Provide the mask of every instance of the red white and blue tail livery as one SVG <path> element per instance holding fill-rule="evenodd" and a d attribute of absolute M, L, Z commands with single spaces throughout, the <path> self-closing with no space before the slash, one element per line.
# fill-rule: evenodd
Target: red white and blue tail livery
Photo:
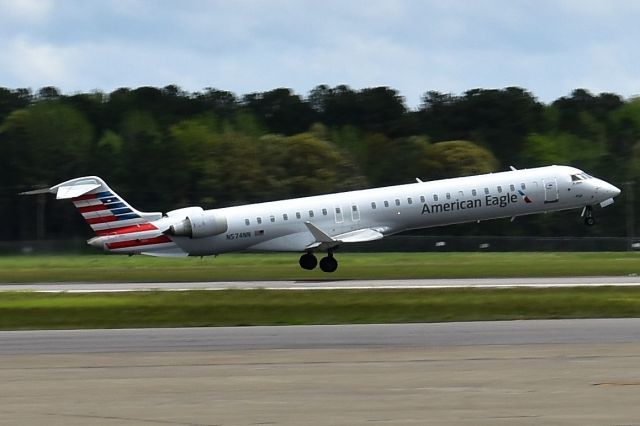
<path fill-rule="evenodd" d="M 95 176 L 76 178 L 46 189 L 31 191 L 24 194 L 53 193 L 59 199 L 70 199 L 96 234 L 87 243 L 111 252 L 160 256 L 205 256 L 237 251 L 293 251 L 304 252 L 299 261 L 303 269 L 314 269 L 318 264 L 324 272 L 335 272 L 338 264 L 332 253 L 341 245 L 356 242 L 372 241 L 407 230 L 500 218 L 507 218 L 559 210 L 579 209 L 586 225 L 594 225 L 593 207 L 607 207 L 621 191 L 611 184 L 568 166 L 543 167 L 425 182 L 418 179 L 417 183 L 208 210 L 197 207 L 189 207 L 164 213 L 147 213 L 138 211 L 107 186 L 103 180 Z M 318 262 L 313 253 L 324 250 L 328 254 Z"/>
<path fill-rule="evenodd" d="M 138 211 L 130 205 L 109 187 L 101 178 L 94 176 L 88 176 L 67 181 L 50 188 L 47 192 L 55 193 L 57 199 L 70 199 L 97 236 L 87 241 L 90 245 L 102 248 L 109 251 L 127 253 L 141 253 L 160 256 L 165 255 L 187 255 L 183 251 L 179 250 L 176 245 L 157 225 L 159 220 L 163 217 L 162 213 L 147 213 Z M 42 192 L 41 190 L 29 192 L 34 193 Z"/>

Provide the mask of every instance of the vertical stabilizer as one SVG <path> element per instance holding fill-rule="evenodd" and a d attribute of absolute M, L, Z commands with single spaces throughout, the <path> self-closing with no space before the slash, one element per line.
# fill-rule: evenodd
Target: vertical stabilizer
<path fill-rule="evenodd" d="M 51 187 L 48 192 L 56 194 L 56 199 L 70 199 L 86 221 L 98 236 L 107 234 L 117 229 L 148 223 L 161 218 L 162 213 L 144 213 L 135 209 L 110 188 L 101 178 L 94 176 L 73 179 Z"/>

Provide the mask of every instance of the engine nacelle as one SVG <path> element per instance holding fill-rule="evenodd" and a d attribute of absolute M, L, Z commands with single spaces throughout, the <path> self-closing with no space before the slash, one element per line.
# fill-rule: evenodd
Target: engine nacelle
<path fill-rule="evenodd" d="M 200 238 L 214 236 L 226 232 L 228 228 L 227 218 L 212 210 L 203 211 L 202 208 L 194 207 L 193 208 L 183 209 L 187 214 L 186 218 L 170 226 L 168 233 L 177 236 L 186 236 L 192 238 Z M 169 216 L 175 216 L 179 214 L 179 211 L 175 211 Z"/>

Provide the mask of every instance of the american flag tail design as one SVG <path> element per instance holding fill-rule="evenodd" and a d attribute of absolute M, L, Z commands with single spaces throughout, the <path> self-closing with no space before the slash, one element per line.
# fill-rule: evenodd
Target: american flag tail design
<path fill-rule="evenodd" d="M 43 193 L 52 193 L 56 195 L 56 199 L 70 199 L 77 209 L 97 236 L 87 241 L 90 245 L 110 251 L 133 254 L 140 253 L 161 256 L 172 256 L 184 254 L 166 234 L 164 229 L 154 222 L 162 220 L 163 214 L 158 212 L 151 213 L 141 212 L 135 209 L 116 193 L 100 178 L 96 176 L 88 176 L 69 180 L 47 189 L 36 190 L 22 193 L 28 195 Z"/>

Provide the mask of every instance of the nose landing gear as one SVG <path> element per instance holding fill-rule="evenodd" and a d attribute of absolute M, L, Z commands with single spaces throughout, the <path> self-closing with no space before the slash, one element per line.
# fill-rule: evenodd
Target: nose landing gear
<path fill-rule="evenodd" d="M 582 216 L 584 217 L 584 221 L 585 225 L 590 226 L 596 225 L 595 224 L 595 220 L 593 216 L 593 210 L 592 206 L 586 206 L 583 210 Z"/>

